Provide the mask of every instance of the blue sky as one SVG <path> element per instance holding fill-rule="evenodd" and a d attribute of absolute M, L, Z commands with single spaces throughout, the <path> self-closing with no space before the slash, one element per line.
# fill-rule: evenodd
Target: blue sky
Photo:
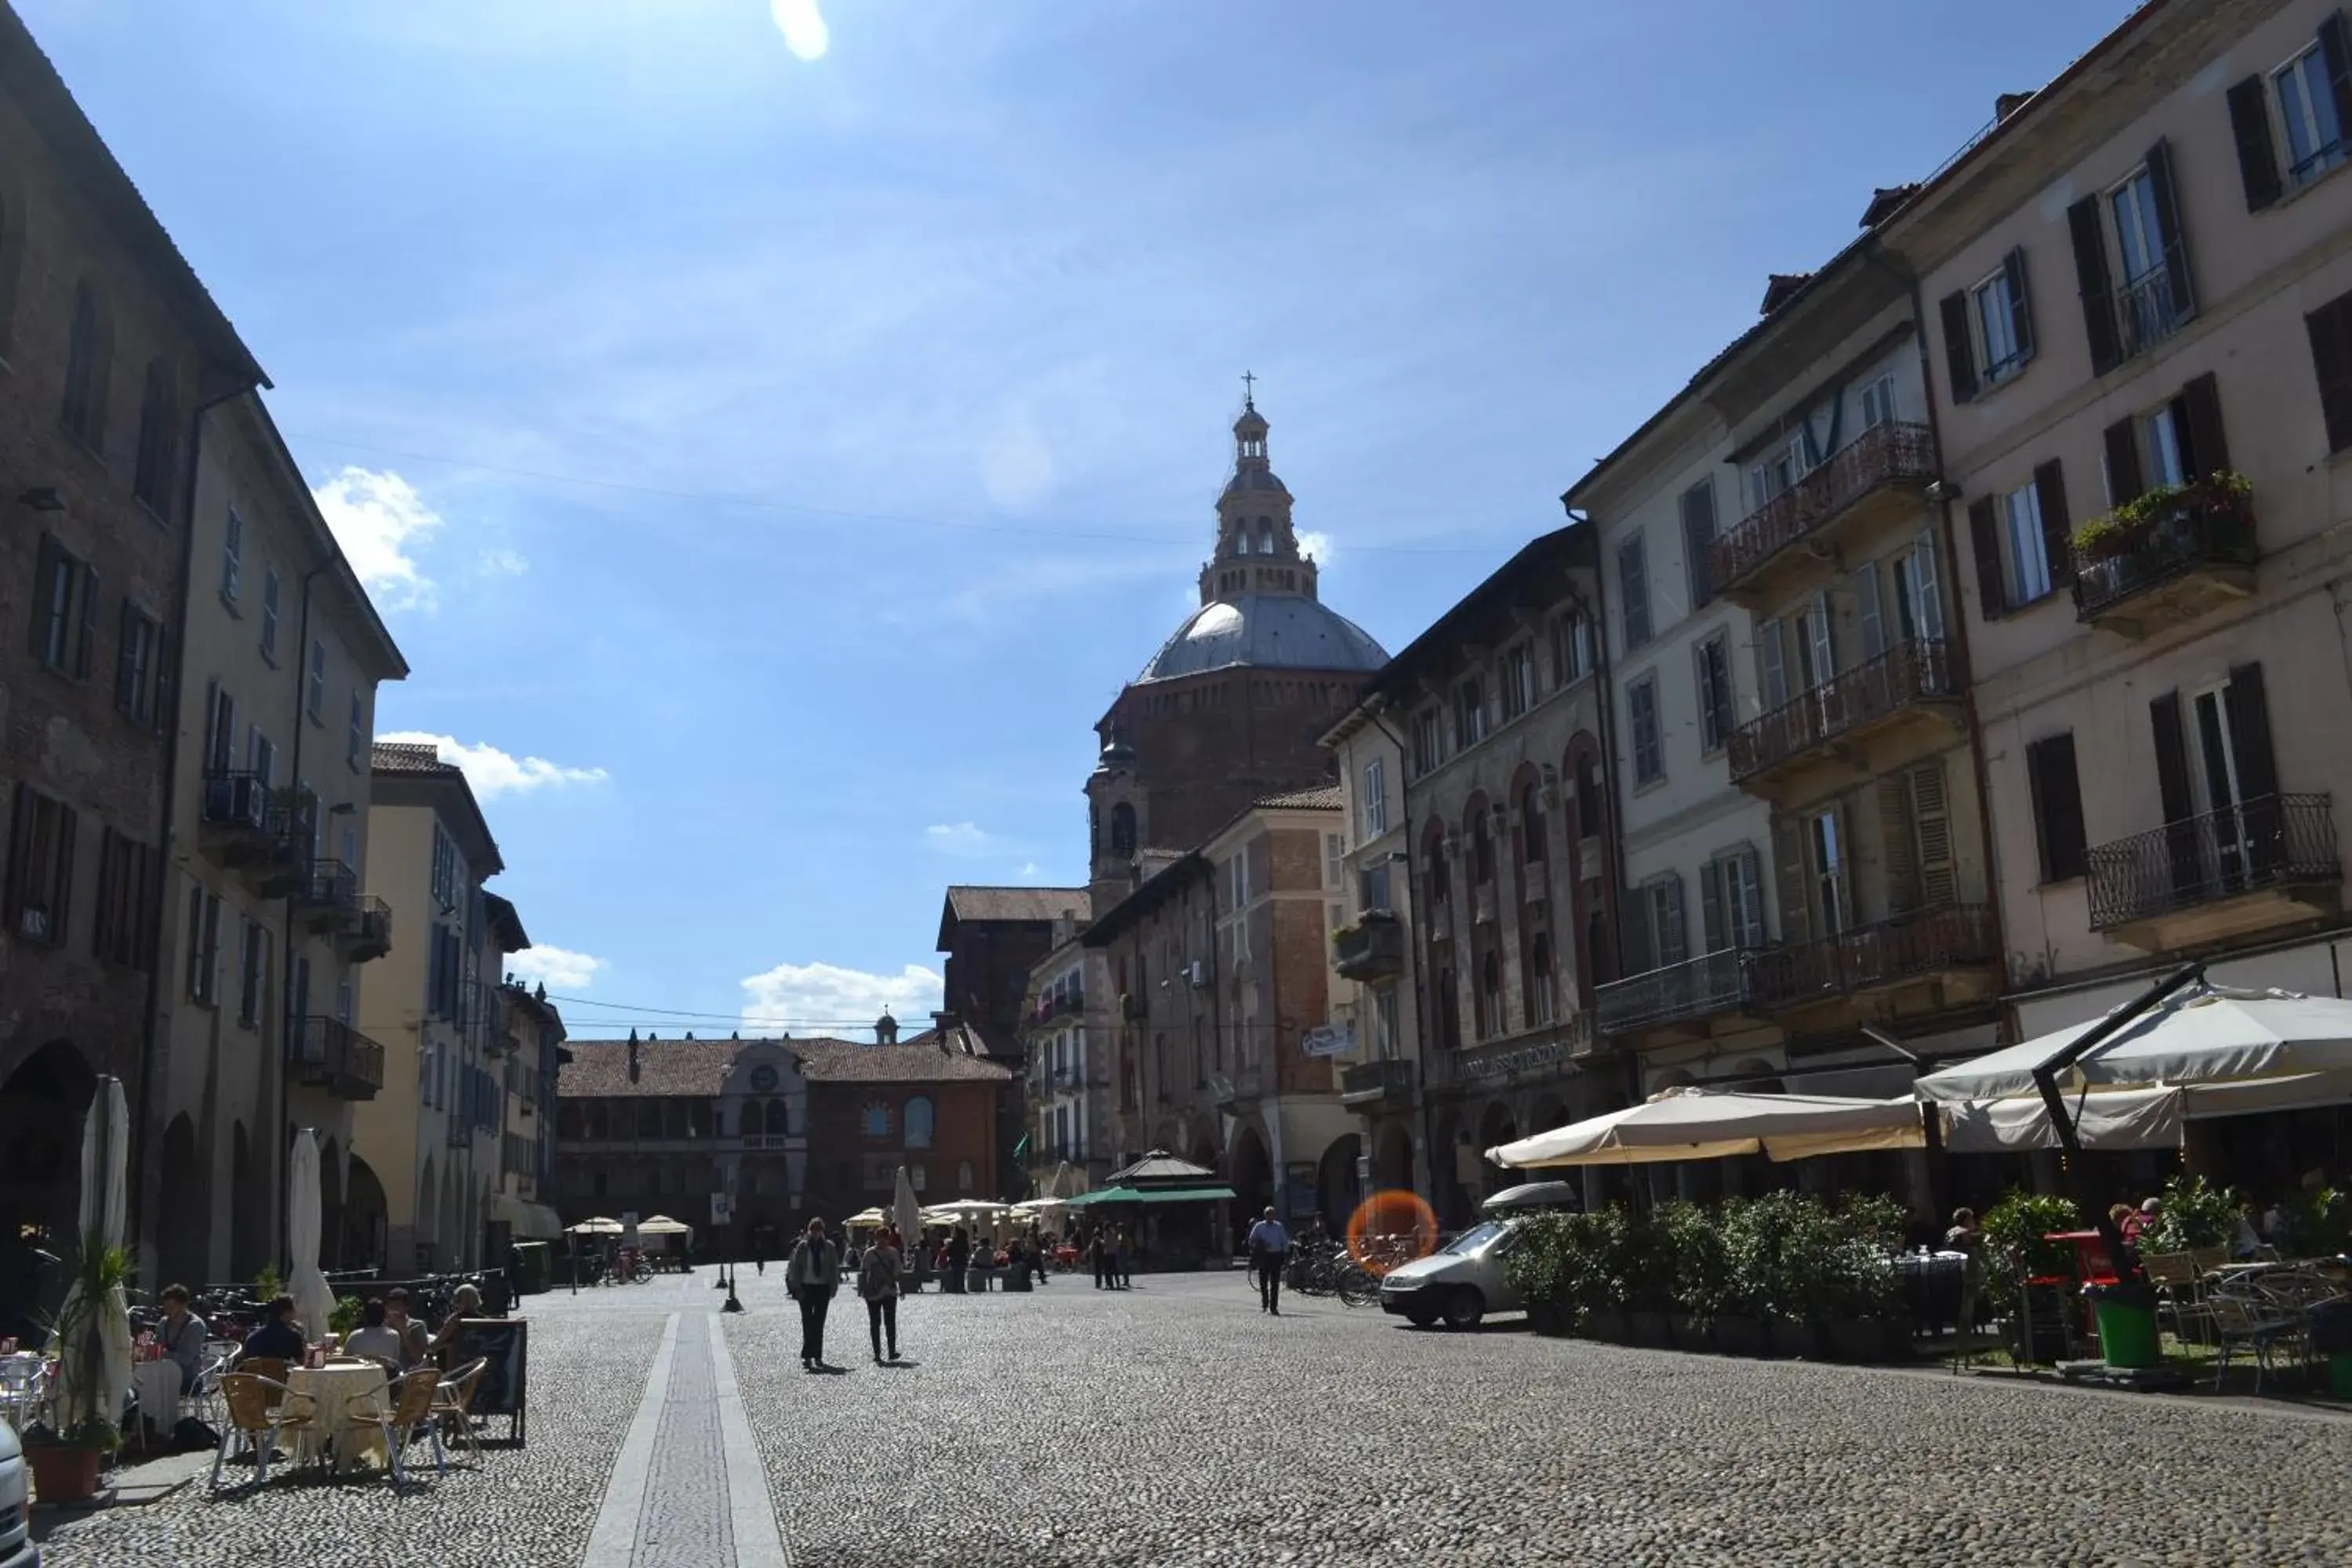
<path fill-rule="evenodd" d="M 1768 272 L 1806 269 L 1850 239 L 1873 187 L 1922 175 L 1990 117 L 1995 94 L 2046 80 L 2126 13 L 2125 0 L 1500 2 L 1442 8 L 1371 0 L 13 0 L 277 383 L 269 403 L 416 671 L 381 700 L 379 729 L 446 737 L 478 784 L 544 973 L 578 1034 L 795 1019 L 798 1032 L 936 1004 L 936 917 L 948 882 L 1080 880 L 1092 723 L 1193 602 L 1245 368 L 1257 373 L 1276 462 L 1325 555 L 1324 598 L 1395 648 L 1531 534 L 1559 524 L 1557 495 L 1754 318 Z"/>

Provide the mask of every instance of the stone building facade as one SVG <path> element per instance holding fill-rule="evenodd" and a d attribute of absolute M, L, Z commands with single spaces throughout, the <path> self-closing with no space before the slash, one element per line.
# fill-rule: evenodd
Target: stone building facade
<path fill-rule="evenodd" d="M 165 679 L 183 636 L 191 487 L 202 410 L 265 383 L 262 373 L 12 9 L 0 8 L 0 501 L 10 522 L 0 537 L 0 779 L 9 817 L 0 912 L 0 1146 L 12 1152 L 0 1176 L 0 1233 L 12 1240 L 27 1226 L 70 1235 L 79 1189 L 79 1125 L 100 1073 L 121 1078 L 134 1110 L 133 1223 L 152 1220 L 162 1121 L 153 1112 L 163 979 L 161 918 L 165 867 L 188 847 L 171 841 L 173 702 Z"/>
<path fill-rule="evenodd" d="M 956 885 L 945 892 L 936 950 L 945 955 L 942 1011 L 934 1016 L 934 1026 L 952 1046 L 1005 1068 L 1013 1074 L 1011 1088 L 1001 1098 L 996 1147 L 1002 1161 L 982 1184 L 990 1194 L 1023 1194 L 1027 1176 L 1015 1155 L 1029 1120 L 1026 1107 L 1028 1015 L 1024 1008 L 1034 968 L 1057 942 L 1057 933 L 1087 918 L 1090 899 L 1084 889 Z"/>

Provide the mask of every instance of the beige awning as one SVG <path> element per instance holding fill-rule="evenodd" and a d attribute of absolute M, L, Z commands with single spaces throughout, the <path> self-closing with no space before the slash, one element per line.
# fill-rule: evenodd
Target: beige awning
<path fill-rule="evenodd" d="M 1763 1153 L 1779 1162 L 1855 1151 L 1925 1147 L 1924 1125 L 1918 1103 L 1911 1099 L 1868 1100 L 1805 1095 L 1727 1092 L 1686 1088 L 1664 1090 L 1643 1104 L 1611 1112 L 1486 1151 L 1489 1162 L 1516 1168 L 1673 1162 Z"/>

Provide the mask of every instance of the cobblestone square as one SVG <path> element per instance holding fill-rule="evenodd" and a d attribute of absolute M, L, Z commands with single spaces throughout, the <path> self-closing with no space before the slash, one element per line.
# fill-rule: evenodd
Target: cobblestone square
<path fill-rule="evenodd" d="M 742 1279 L 743 1317 L 721 1317 L 709 1277 L 533 1300 L 530 1442 L 394 1496 L 387 1483 L 282 1481 L 208 1497 L 201 1480 L 163 1502 L 54 1525 L 45 1547 L 51 1566 L 449 1562 L 499 1565 L 797 1564 L 1626 1563 L 2336 1563 L 2352 1557 L 2352 1420 L 2292 1407 L 2052 1389 L 1944 1373 L 1734 1361 L 1536 1339 L 1506 1319 L 1472 1334 L 1412 1331 L 1371 1310 L 1297 1299 L 1268 1319 L 1237 1275 L 1140 1276 L 1133 1291 L 1108 1294 L 1070 1275 L 1029 1296 L 916 1297 L 901 1306 L 902 1366 L 876 1367 L 856 1301 L 835 1301 L 826 1344 L 835 1377 L 800 1371 L 798 1316 L 775 1270 Z M 633 1481 L 624 1450 L 667 1333 L 671 1341 L 649 1461 Z M 730 1376 L 759 1454 L 724 1458 Z"/>

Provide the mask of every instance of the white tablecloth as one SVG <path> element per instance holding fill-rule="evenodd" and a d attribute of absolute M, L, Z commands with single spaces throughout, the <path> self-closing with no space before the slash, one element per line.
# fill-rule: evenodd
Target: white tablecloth
<path fill-rule="evenodd" d="M 177 1363 L 166 1359 L 133 1363 L 131 1369 L 131 1384 L 136 1392 L 142 1423 L 151 1430 L 168 1436 L 176 1423 L 181 1389 L 181 1370 Z"/>
<path fill-rule="evenodd" d="M 353 1401 L 373 1399 L 378 1408 L 387 1408 L 386 1375 L 379 1365 L 331 1364 L 320 1369 L 290 1368 L 286 1384 L 291 1392 L 310 1395 L 313 1405 L 310 1428 L 298 1438 L 298 1458 L 314 1458 L 331 1436 L 333 1462 L 338 1468 L 348 1468 L 366 1458 L 381 1464 L 385 1458 L 381 1428 L 372 1426 L 362 1427 L 348 1425 L 347 1409 Z"/>

